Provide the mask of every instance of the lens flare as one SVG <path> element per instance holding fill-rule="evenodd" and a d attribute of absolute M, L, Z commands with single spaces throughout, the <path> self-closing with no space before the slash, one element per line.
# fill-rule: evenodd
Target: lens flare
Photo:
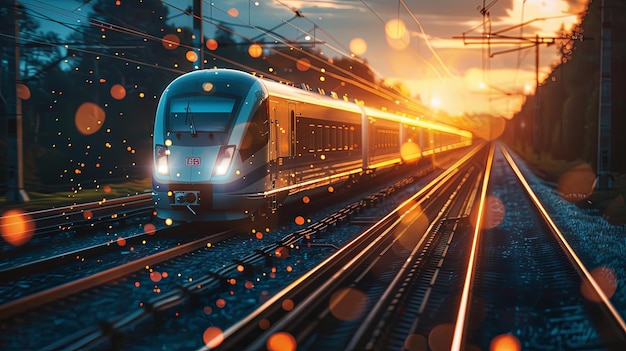
<path fill-rule="evenodd" d="M 509 334 L 500 334 L 492 339 L 490 343 L 490 348 L 489 346 L 490 351 L 521 351 L 521 343 L 517 337 L 513 335 Z"/>
<path fill-rule="evenodd" d="M 254 58 L 257 58 L 261 56 L 263 51 L 263 49 L 261 45 L 257 44 L 253 44 L 249 46 L 248 51 L 249 55 Z"/>
<path fill-rule="evenodd" d="M 156 228 L 154 224 L 149 223 L 145 225 L 144 224 L 143 230 L 144 228 L 144 232 L 148 235 L 152 235 L 155 234 L 156 230 Z"/>
<path fill-rule="evenodd" d="M 385 25 L 386 40 L 389 46 L 394 49 L 400 51 L 405 49 L 409 46 L 410 42 L 410 35 L 403 21 L 394 19 L 387 22 Z"/>
<path fill-rule="evenodd" d="M 484 229 L 489 229 L 497 227 L 503 220 L 505 216 L 506 212 L 505 207 L 502 201 L 498 198 L 494 196 L 487 196 L 485 204 L 485 212 Z"/>
<path fill-rule="evenodd" d="M 451 349 L 454 332 L 454 325 L 450 324 L 440 324 L 433 328 L 430 332 L 428 336 L 428 345 L 432 351 L 447 351 Z"/>
<path fill-rule="evenodd" d="M 413 142 L 408 142 L 404 143 L 401 147 L 401 151 L 400 149 L 402 159 L 407 162 L 414 161 L 418 160 L 421 156 L 421 151 L 419 145 Z"/>
<path fill-rule="evenodd" d="M 119 84 L 116 84 L 112 86 L 110 90 L 110 94 L 113 98 L 117 100 L 121 100 L 125 98 L 126 96 L 126 90 L 123 85 Z"/>
<path fill-rule="evenodd" d="M 154 283 L 161 281 L 162 277 L 162 276 L 160 272 L 152 271 L 154 272 L 150 272 L 150 278 Z"/>
<path fill-rule="evenodd" d="M 227 12 L 230 16 L 235 18 L 239 16 L 239 12 L 238 9 L 234 8 L 230 8 Z"/>
<path fill-rule="evenodd" d="M 311 63 L 309 59 L 307 58 L 300 58 L 296 63 L 296 67 L 298 70 L 303 72 L 306 71 L 311 68 Z"/>
<path fill-rule="evenodd" d="M 290 257 L 290 251 L 288 247 L 284 246 L 280 246 L 275 250 L 274 254 L 276 258 L 285 259 Z"/>
<path fill-rule="evenodd" d="M 168 50 L 173 50 L 179 47 L 180 43 L 180 39 L 177 35 L 173 34 L 167 34 L 163 37 L 162 42 L 163 47 Z"/>
<path fill-rule="evenodd" d="M 427 349 L 427 341 L 426 337 L 420 334 L 409 334 L 405 340 L 404 345 L 404 349 L 408 351 L 426 351 Z"/>
<path fill-rule="evenodd" d="M 206 41 L 206 45 L 207 49 L 211 50 L 213 51 L 217 49 L 219 45 L 218 44 L 217 40 L 211 38 Z"/>
<path fill-rule="evenodd" d="M 16 84 L 17 91 L 17 95 L 20 99 L 25 101 L 26 100 L 30 99 L 31 95 L 31 92 L 28 86 L 22 83 L 17 83 L 19 84 Z"/>
<path fill-rule="evenodd" d="M 295 303 L 290 299 L 285 299 L 282 303 L 281 305 L 283 309 L 283 310 L 288 312 L 292 310 L 295 306 Z"/>
<path fill-rule="evenodd" d="M 271 335 L 268 339 L 266 343 L 266 348 L 267 346 L 268 351 L 295 351 L 297 344 L 294 336 L 287 332 L 278 332 Z"/>
<path fill-rule="evenodd" d="M 361 38 L 353 38 L 350 42 L 350 50 L 354 55 L 359 56 L 364 54 L 367 50 L 367 44 L 365 40 Z"/>
<path fill-rule="evenodd" d="M 607 298 L 611 298 L 615 293 L 618 283 L 617 277 L 613 270 L 608 267 L 602 266 L 594 269 L 590 272 L 591 275 L 599 287 Z M 581 293 L 587 300 L 595 302 L 600 302 L 601 298 L 596 292 L 590 284 L 585 281 L 581 284 Z"/>
<path fill-rule="evenodd" d="M 303 225 L 305 222 L 305 220 L 303 216 L 299 216 L 295 217 L 295 220 L 294 220 L 297 225 Z"/>
<path fill-rule="evenodd" d="M 402 20 L 398 19 L 393 19 L 386 22 L 385 27 L 385 33 L 388 38 L 395 39 L 400 39 L 404 37 L 407 33 L 407 29 L 405 24 Z"/>
<path fill-rule="evenodd" d="M 188 61 L 191 62 L 195 62 L 198 58 L 198 57 L 197 53 L 193 50 L 188 50 L 190 51 L 187 51 L 185 56 Z"/>
<path fill-rule="evenodd" d="M 97 132 L 101 128 L 104 123 L 105 119 L 105 114 L 104 110 L 94 103 L 89 102 L 85 102 L 79 106 L 75 114 L 75 125 L 77 129 L 81 134 L 86 135 L 91 135 Z"/>
<path fill-rule="evenodd" d="M 559 179 L 557 188 L 558 192 L 566 201 L 573 202 L 577 202 L 585 199 L 591 195 L 595 186 L 596 179 L 596 175 L 592 168 L 589 164 L 583 163 L 564 173 Z"/>
<path fill-rule="evenodd" d="M 346 321 L 355 319 L 359 317 L 364 313 L 368 299 L 366 295 L 359 290 L 352 288 L 343 288 L 333 293 L 329 302 L 330 306 L 329 307 L 331 312 L 337 319 Z"/>
<path fill-rule="evenodd" d="M 220 328 L 211 326 L 204 330 L 203 336 L 203 340 L 206 346 L 210 348 L 215 348 L 219 346 L 224 340 L 224 336 L 222 331 Z"/>
<path fill-rule="evenodd" d="M 0 219 L 0 234 L 5 241 L 11 245 L 16 246 L 20 246 L 28 242 L 33 236 L 35 229 L 35 223 L 29 214 L 19 209 L 12 209 L 14 210 L 9 210 L 3 213 Z"/>

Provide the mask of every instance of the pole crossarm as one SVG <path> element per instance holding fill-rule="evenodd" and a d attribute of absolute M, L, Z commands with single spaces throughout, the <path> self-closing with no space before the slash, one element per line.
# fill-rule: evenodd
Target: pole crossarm
<path fill-rule="evenodd" d="M 523 43 L 525 42 L 534 45 L 538 45 L 543 44 L 550 45 L 554 44 L 558 40 L 567 40 L 574 39 L 570 36 L 549 37 L 533 36 L 514 36 L 502 35 L 495 33 L 486 33 L 482 35 L 475 35 L 469 36 L 465 34 L 461 36 L 453 36 L 452 39 L 463 39 L 464 45 L 470 45 L 490 43 L 491 44 L 511 44 L 511 45 Z"/>

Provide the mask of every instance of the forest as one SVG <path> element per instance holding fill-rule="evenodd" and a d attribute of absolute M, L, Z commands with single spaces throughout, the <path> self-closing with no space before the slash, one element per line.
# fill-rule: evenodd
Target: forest
<path fill-rule="evenodd" d="M 553 67 L 550 75 L 540 85 L 538 92 L 539 100 L 537 104 L 535 96 L 529 96 L 519 112 L 508 122 L 503 139 L 523 152 L 531 152 L 540 157 L 557 160 L 585 162 L 595 167 L 597 160 L 601 48 L 601 0 L 595 0 L 590 3 L 581 23 L 574 32 L 571 39 L 557 45 L 562 59 Z M 626 173 L 626 159 L 622 152 L 626 147 L 626 138 L 620 134 L 626 132 L 626 100 L 624 96 L 626 80 L 626 39 L 623 35 L 626 31 L 626 3 L 616 0 L 604 0 L 606 8 L 605 28 L 610 28 L 611 32 L 610 56 L 611 104 L 611 172 L 622 174 Z"/>

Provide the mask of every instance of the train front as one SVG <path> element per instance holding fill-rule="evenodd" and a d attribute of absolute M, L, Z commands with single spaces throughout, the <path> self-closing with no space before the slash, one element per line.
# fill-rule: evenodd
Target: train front
<path fill-rule="evenodd" d="M 159 101 L 154 128 L 153 197 L 158 218 L 189 222 L 233 220 L 248 217 L 266 201 L 262 195 L 267 184 L 268 94 L 260 80 L 246 73 L 232 70 L 215 70 L 196 71 L 182 75 L 169 84 Z"/>

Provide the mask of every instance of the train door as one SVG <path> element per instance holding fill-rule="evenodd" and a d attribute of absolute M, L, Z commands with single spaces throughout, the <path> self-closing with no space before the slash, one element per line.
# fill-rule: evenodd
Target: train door
<path fill-rule="evenodd" d="M 269 145 L 268 149 L 269 155 L 269 161 L 270 185 L 270 190 L 276 189 L 277 185 L 279 169 L 278 166 L 278 154 L 279 148 L 278 143 L 277 132 L 279 105 L 277 101 L 270 101 L 270 112 L 269 141 Z M 269 202 L 271 208 L 275 209 L 277 205 L 276 199 L 276 195 L 272 195 Z"/>
<path fill-rule="evenodd" d="M 289 117 L 289 132 L 290 138 L 289 142 L 290 146 L 289 157 L 289 174 L 290 172 L 289 181 L 290 185 L 296 183 L 298 180 L 299 174 L 298 170 L 297 138 L 296 129 L 297 123 L 296 108 L 296 104 L 292 102 L 288 103 Z"/>

